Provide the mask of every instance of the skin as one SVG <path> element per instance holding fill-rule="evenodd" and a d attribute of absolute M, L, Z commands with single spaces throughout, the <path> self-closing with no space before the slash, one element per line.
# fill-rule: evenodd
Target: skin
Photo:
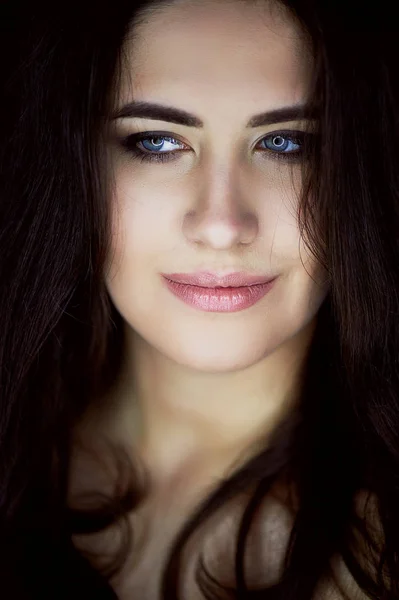
<path fill-rule="evenodd" d="M 112 414 L 107 415 L 108 427 L 136 447 L 159 486 L 178 474 L 187 484 L 194 465 L 198 482 L 200 473 L 220 472 L 266 437 L 296 400 L 301 373 L 314 330 L 317 314 L 329 290 L 325 274 L 310 254 L 300 237 L 296 214 L 301 183 L 301 163 L 276 160 L 276 154 L 265 150 L 261 140 L 274 131 L 310 129 L 308 121 L 288 121 L 247 129 L 248 119 L 259 113 L 305 103 L 313 64 L 298 26 L 281 10 L 270 4 L 203 0 L 178 2 L 153 10 L 128 39 L 115 112 L 134 99 L 175 107 L 196 115 L 205 124 L 201 129 L 145 118 L 112 118 L 109 141 L 114 185 L 112 196 L 112 247 L 105 274 L 107 290 L 125 322 L 127 339 L 123 372 L 112 394 Z M 272 290 L 253 307 L 234 313 L 209 313 L 187 306 L 164 286 L 160 273 L 193 272 L 201 270 L 222 272 L 243 271 L 250 274 L 279 276 Z M 156 130 L 176 141 L 163 143 L 166 150 L 182 150 L 171 162 L 140 162 L 122 144 L 128 135 Z M 154 143 L 146 142 L 145 147 L 153 151 Z"/>

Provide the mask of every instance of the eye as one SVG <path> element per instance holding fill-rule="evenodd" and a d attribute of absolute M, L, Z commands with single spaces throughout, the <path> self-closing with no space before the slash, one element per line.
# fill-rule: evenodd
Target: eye
<path fill-rule="evenodd" d="M 288 160 L 299 159 L 303 152 L 305 142 L 310 135 L 302 131 L 278 131 L 267 135 L 258 143 L 258 150 L 267 152 L 269 157 Z"/>
<path fill-rule="evenodd" d="M 184 143 L 171 136 L 155 132 L 143 132 L 145 133 L 133 134 L 122 140 L 122 145 L 136 158 L 142 161 L 153 162 L 168 162 L 177 158 L 177 153 L 189 149 Z"/>
<path fill-rule="evenodd" d="M 264 138 L 265 144 L 268 150 L 279 152 L 296 152 L 301 149 L 301 145 L 286 136 L 278 135 L 274 135 L 276 136 Z"/>
<path fill-rule="evenodd" d="M 144 133 L 133 134 L 122 140 L 122 145 L 134 158 L 144 162 L 170 162 L 177 159 L 182 151 L 190 151 L 190 147 L 174 137 L 163 132 L 142 132 Z M 302 156 L 305 142 L 310 138 L 311 134 L 300 131 L 278 131 L 269 134 L 261 139 L 257 146 L 257 150 L 267 154 L 266 158 L 273 158 L 285 160 L 300 160 Z"/>
<path fill-rule="evenodd" d="M 163 136 L 154 137 L 150 138 L 143 138 L 140 142 L 145 151 L 152 152 L 169 152 L 177 149 L 172 146 L 179 144 L 174 138 Z"/>

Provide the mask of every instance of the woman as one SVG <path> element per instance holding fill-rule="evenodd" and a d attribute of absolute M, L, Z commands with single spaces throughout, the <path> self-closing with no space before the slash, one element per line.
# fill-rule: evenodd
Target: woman
<path fill-rule="evenodd" d="M 398 257 L 397 104 L 399 99 L 392 39 L 373 12 L 371 39 L 364 7 L 334 5 L 335 12 L 310 1 L 160 0 L 135 3 L 119 1 L 92 10 L 70 2 L 49 12 L 13 5 L 14 14 L 4 21 L 4 41 L 13 51 L 3 78 L 1 256 L 1 572 L 2 598 L 247 599 L 399 598 L 398 435 Z M 350 23 L 349 9 L 356 13 L 356 26 Z"/>

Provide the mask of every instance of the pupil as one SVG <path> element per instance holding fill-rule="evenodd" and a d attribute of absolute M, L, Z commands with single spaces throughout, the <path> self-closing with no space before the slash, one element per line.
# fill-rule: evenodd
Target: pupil
<path fill-rule="evenodd" d="M 273 140 L 273 144 L 278 147 L 279 147 L 283 146 L 285 142 L 284 138 L 280 136 L 276 136 Z"/>
<path fill-rule="evenodd" d="M 153 138 L 151 139 L 151 143 L 155 146 L 162 146 L 163 142 L 163 139 L 159 137 L 157 138 Z M 158 140 L 158 144 L 157 142 Z"/>

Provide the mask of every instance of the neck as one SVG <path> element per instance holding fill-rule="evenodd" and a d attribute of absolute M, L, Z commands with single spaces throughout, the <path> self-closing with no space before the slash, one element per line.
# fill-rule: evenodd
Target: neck
<path fill-rule="evenodd" d="M 218 458 L 228 462 L 242 456 L 251 448 L 266 444 L 268 437 L 282 418 L 291 410 L 299 395 L 303 368 L 314 330 L 313 322 L 296 336 L 258 363 L 243 370 L 225 373 L 205 373 L 174 363 L 145 342 L 138 334 L 128 328 L 125 361 L 120 379 L 114 393 L 112 408 L 116 426 L 116 435 L 133 443 L 157 472 L 168 472 L 179 468 L 184 464 L 201 462 L 216 463 Z"/>

